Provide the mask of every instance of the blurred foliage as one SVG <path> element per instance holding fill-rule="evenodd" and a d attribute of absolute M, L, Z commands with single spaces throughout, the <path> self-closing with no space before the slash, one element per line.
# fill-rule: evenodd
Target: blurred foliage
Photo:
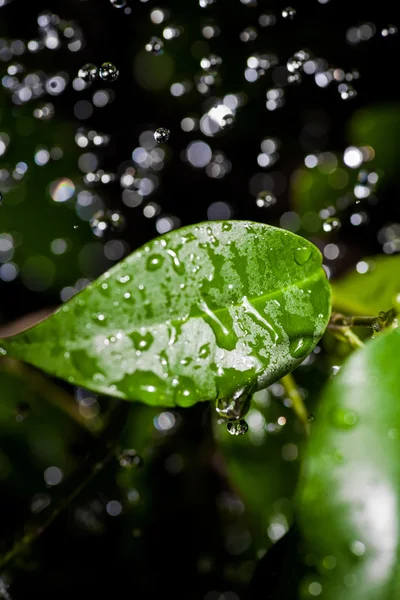
<path fill-rule="evenodd" d="M 333 294 L 333 306 L 336 311 L 353 314 L 376 316 L 382 311 L 386 311 L 397 306 L 399 301 L 398 296 L 400 292 L 400 280 L 398 276 L 400 269 L 400 256 L 372 256 L 360 264 L 359 270 L 354 269 L 341 278 L 333 282 L 332 286 Z"/>

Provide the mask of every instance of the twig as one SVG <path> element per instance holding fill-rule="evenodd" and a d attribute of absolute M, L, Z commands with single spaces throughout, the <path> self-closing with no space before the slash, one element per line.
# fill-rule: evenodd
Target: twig
<path fill-rule="evenodd" d="M 292 406 L 294 411 L 301 423 L 305 426 L 306 432 L 308 435 L 309 431 L 308 413 L 304 403 L 303 398 L 300 392 L 294 379 L 292 374 L 288 374 L 281 379 L 281 383 L 285 390 L 287 395 L 292 402 Z"/>
<path fill-rule="evenodd" d="M 94 446 L 92 452 L 85 461 L 59 490 L 59 496 L 55 503 L 54 507 L 43 511 L 39 523 L 36 519 L 27 525 L 24 532 L 9 551 L 0 558 L 0 569 L 4 568 L 21 555 L 26 553 L 37 540 L 41 536 L 60 514 L 79 494 L 93 478 L 96 474 L 100 472 L 113 456 L 130 407 L 129 402 L 119 401 L 115 408 L 111 413 L 108 424 L 98 439 L 93 441 Z"/>
<path fill-rule="evenodd" d="M 28 386 L 33 390 L 39 393 L 49 402 L 61 410 L 80 425 L 91 431 L 90 420 L 86 419 L 79 411 L 77 404 L 71 396 L 59 386 L 55 384 L 47 377 L 43 375 L 38 371 L 17 360 L 6 357 L 0 357 L 0 369 L 12 375 L 25 380 Z"/>
<path fill-rule="evenodd" d="M 342 342 L 349 344 L 351 348 L 355 349 L 359 349 L 364 347 L 364 343 L 360 339 L 352 330 L 350 327 L 344 326 L 334 325 L 330 323 L 328 326 L 328 329 L 332 334 L 335 338 Z"/>

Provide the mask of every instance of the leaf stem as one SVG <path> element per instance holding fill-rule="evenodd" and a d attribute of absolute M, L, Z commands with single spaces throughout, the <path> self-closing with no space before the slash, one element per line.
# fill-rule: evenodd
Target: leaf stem
<path fill-rule="evenodd" d="M 93 429 L 88 419 L 81 415 L 78 406 L 73 397 L 57 385 L 53 383 L 50 379 L 36 370 L 15 359 L 4 357 L 0 357 L 0 370 L 4 371 L 10 374 L 26 381 L 30 389 L 41 394 L 47 401 L 55 406 L 66 414 L 81 426 L 89 430 Z"/>
<path fill-rule="evenodd" d="M 332 334 L 335 338 L 342 342 L 349 344 L 352 349 L 359 349 L 364 347 L 364 344 L 358 336 L 354 332 L 351 328 L 347 326 L 337 325 L 331 323 L 328 325 L 328 329 Z"/>
<path fill-rule="evenodd" d="M 107 425 L 99 437 L 93 442 L 94 446 L 90 454 L 83 463 L 60 489 L 58 498 L 53 506 L 41 513 L 40 523 L 36 519 L 26 525 L 20 538 L 16 540 L 12 548 L 0 558 L 0 569 L 4 568 L 20 556 L 28 552 L 31 547 L 48 528 L 60 514 L 80 493 L 95 476 L 101 471 L 114 455 L 122 429 L 125 423 L 130 406 L 129 402 L 119 401 L 112 411 Z"/>
<path fill-rule="evenodd" d="M 303 398 L 295 381 L 292 374 L 290 373 L 281 379 L 281 383 L 285 390 L 287 395 L 292 402 L 292 406 L 294 411 L 301 423 L 305 426 L 306 432 L 308 435 L 309 431 L 308 413 L 305 406 Z"/>

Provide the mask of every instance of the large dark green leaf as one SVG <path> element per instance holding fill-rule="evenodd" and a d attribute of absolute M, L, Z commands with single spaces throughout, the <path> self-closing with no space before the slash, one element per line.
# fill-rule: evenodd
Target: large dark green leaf
<path fill-rule="evenodd" d="M 135 252 L 73 298 L 45 321 L 25 332 L 1 342 L 8 353 L 69 381 L 112 396 L 139 400 L 151 404 L 189 406 L 198 401 L 230 396 L 243 387 L 262 388 L 297 366 L 312 349 L 325 330 L 330 315 L 330 289 L 321 265 L 321 256 L 317 248 L 307 241 L 291 233 L 265 225 L 241 221 L 202 223 L 169 233 Z"/>
<path fill-rule="evenodd" d="M 400 447 L 400 413 L 399 400 L 400 378 L 399 364 L 400 346 L 400 330 L 396 329 L 381 335 L 352 356 L 328 389 L 316 417 L 308 449 L 298 503 L 301 527 L 306 540 L 307 554 L 315 559 L 320 571 L 318 583 L 322 586 L 322 597 L 327 600 L 389 600 L 400 597 L 400 573 L 398 569 L 400 469 L 399 465 Z"/>
<path fill-rule="evenodd" d="M 337 281 L 332 282 L 333 304 L 335 310 L 351 314 L 369 315 L 373 316 L 382 311 L 386 311 L 395 306 L 396 298 L 400 291 L 400 256 L 382 256 L 369 257 L 365 262 L 368 269 L 365 273 L 360 273 L 355 269 Z"/>

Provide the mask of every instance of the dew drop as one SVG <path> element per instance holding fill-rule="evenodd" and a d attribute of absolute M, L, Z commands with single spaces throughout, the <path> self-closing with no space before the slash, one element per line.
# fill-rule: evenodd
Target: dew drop
<path fill-rule="evenodd" d="M 130 468 L 133 466 L 139 467 L 142 466 L 143 462 L 142 458 L 140 457 L 134 449 L 124 449 L 120 454 L 118 458 L 120 466 L 126 468 Z"/>
<path fill-rule="evenodd" d="M 336 408 L 331 413 L 331 421 L 334 427 L 342 429 L 350 429 L 354 427 L 357 422 L 357 415 L 353 412 L 344 409 Z"/>
<path fill-rule="evenodd" d="M 338 218 L 332 217 L 327 219 L 323 222 L 323 230 L 328 233 L 336 231 L 339 231 L 341 227 L 341 222 Z"/>
<path fill-rule="evenodd" d="M 162 266 L 164 262 L 164 257 L 160 254 L 153 254 L 149 256 L 147 260 L 146 265 L 147 270 L 151 271 L 155 271 L 162 267 Z"/>
<path fill-rule="evenodd" d="M 306 247 L 299 247 L 294 250 L 294 258 L 296 263 L 301 266 L 307 263 L 311 256 L 311 249 Z"/>
<path fill-rule="evenodd" d="M 164 143 L 168 142 L 170 135 L 170 130 L 165 128 L 159 128 L 155 131 L 154 136 L 154 138 L 157 143 Z"/>
<path fill-rule="evenodd" d="M 276 198 L 271 192 L 264 190 L 265 191 L 260 191 L 257 195 L 256 201 L 256 205 L 260 208 L 268 208 L 276 204 Z"/>
<path fill-rule="evenodd" d="M 78 77 L 81 79 L 86 83 L 92 83 L 96 78 L 98 74 L 98 69 L 96 65 L 92 63 L 88 63 L 79 69 L 78 73 Z"/>
<path fill-rule="evenodd" d="M 145 50 L 150 53 L 151 53 L 155 56 L 162 55 L 164 51 L 164 42 L 159 37 L 153 36 L 152 36 L 149 41 L 145 46 Z"/>
<path fill-rule="evenodd" d="M 227 425 L 227 429 L 230 434 L 235 436 L 242 435 L 246 434 L 248 430 L 248 425 L 246 421 L 244 420 L 241 420 L 237 421 L 230 421 Z"/>
<path fill-rule="evenodd" d="M 101 65 L 101 66 L 99 70 L 99 75 L 104 81 L 108 82 L 112 82 L 116 80 L 118 78 L 119 74 L 119 70 L 110 62 L 106 62 Z"/>
<path fill-rule="evenodd" d="M 286 7 L 286 8 L 282 10 L 282 16 L 284 19 L 288 19 L 293 20 L 296 14 L 296 10 L 294 8 L 290 7 Z"/>

